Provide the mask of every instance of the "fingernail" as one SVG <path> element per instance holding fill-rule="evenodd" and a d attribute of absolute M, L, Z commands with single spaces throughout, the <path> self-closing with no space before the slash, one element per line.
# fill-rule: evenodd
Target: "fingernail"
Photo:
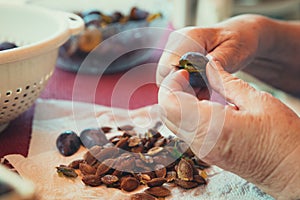
<path fill-rule="evenodd" d="M 213 60 L 213 56 L 209 54 L 207 54 L 206 56 L 210 62 L 211 61 Z"/>

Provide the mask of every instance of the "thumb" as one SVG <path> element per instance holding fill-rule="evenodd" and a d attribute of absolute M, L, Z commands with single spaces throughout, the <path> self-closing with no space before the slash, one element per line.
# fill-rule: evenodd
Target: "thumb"
<path fill-rule="evenodd" d="M 230 103 L 235 105 L 238 109 L 239 110 L 246 110 L 254 99 L 257 97 L 257 91 L 247 83 L 224 70 L 219 61 L 212 59 L 207 65 L 207 75 L 211 88 L 225 98 L 226 101 Z"/>

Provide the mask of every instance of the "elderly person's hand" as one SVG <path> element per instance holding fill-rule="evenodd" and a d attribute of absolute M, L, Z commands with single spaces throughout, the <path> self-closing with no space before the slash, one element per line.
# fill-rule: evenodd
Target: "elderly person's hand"
<path fill-rule="evenodd" d="M 207 67 L 208 80 L 213 91 L 222 95 L 230 104 L 224 105 L 214 102 L 206 100 L 200 100 L 194 96 L 194 89 L 189 86 L 188 72 L 184 70 L 180 70 L 168 75 L 160 85 L 159 96 L 159 104 L 163 110 L 163 114 L 162 118 L 167 127 L 182 139 L 189 143 L 194 153 L 208 163 L 215 165 L 232 172 L 252 182 L 268 193 L 279 199 L 286 200 L 300 198 L 300 172 L 299 168 L 300 164 L 300 120 L 296 114 L 277 99 L 267 93 L 258 91 L 253 88 L 245 82 L 233 76 L 224 70 L 218 61 L 210 61 Z"/>
<path fill-rule="evenodd" d="M 173 65 L 177 65 L 181 56 L 187 52 L 199 52 L 210 55 L 220 61 L 225 70 L 231 73 L 242 69 L 273 86 L 300 97 L 300 81 L 299 77 L 300 73 L 300 41 L 299 37 L 300 33 L 300 22 L 291 22 L 275 20 L 257 15 L 242 15 L 230 19 L 210 27 L 190 27 L 179 30 L 172 33 L 166 46 L 166 50 L 163 54 L 159 63 L 157 74 L 157 83 L 160 84 L 163 79 L 174 69 Z"/>

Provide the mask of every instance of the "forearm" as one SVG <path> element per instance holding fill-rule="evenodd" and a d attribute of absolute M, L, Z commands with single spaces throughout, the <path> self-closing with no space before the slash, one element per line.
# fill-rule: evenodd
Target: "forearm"
<path fill-rule="evenodd" d="M 264 17 L 261 17 L 257 19 L 261 26 L 261 31 L 259 41 L 260 47 L 259 45 L 259 50 L 257 55 L 258 59 L 260 57 L 272 59 L 275 63 L 276 62 L 283 64 L 288 64 L 292 68 L 296 68 L 300 71 L 299 61 L 300 61 L 299 54 L 300 56 L 300 21 L 285 21 L 272 19 Z"/>
<path fill-rule="evenodd" d="M 260 16 L 256 20 L 259 25 L 260 34 L 259 45 L 254 61 L 250 63 L 248 67 L 243 70 L 253 75 L 263 81 L 279 89 L 283 90 L 300 98 L 300 81 L 299 77 L 300 73 L 300 21 L 284 21 L 276 20 Z"/>

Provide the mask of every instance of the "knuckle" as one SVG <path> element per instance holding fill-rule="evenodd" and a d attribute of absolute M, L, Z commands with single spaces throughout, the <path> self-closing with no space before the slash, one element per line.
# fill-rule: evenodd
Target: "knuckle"
<path fill-rule="evenodd" d="M 227 31 L 229 30 L 223 32 L 224 37 L 225 35 L 227 39 L 228 38 L 234 41 L 240 41 L 241 35 L 240 33 L 233 31 Z"/>
<path fill-rule="evenodd" d="M 223 75 L 224 87 L 230 89 L 228 90 L 232 90 L 232 89 L 237 87 L 238 88 L 242 88 L 246 87 L 246 83 L 240 79 L 239 79 L 236 77 L 226 73 L 226 74 Z"/>
<path fill-rule="evenodd" d="M 262 100 L 267 101 L 271 98 L 273 98 L 273 97 L 270 93 L 263 91 L 260 92 L 260 93 Z"/>
<path fill-rule="evenodd" d="M 241 79 L 240 79 L 236 77 L 227 75 L 229 76 L 225 77 L 226 81 L 226 85 L 230 87 L 227 88 L 231 88 L 246 91 L 244 90 L 253 91 L 256 90 L 246 82 Z"/>

